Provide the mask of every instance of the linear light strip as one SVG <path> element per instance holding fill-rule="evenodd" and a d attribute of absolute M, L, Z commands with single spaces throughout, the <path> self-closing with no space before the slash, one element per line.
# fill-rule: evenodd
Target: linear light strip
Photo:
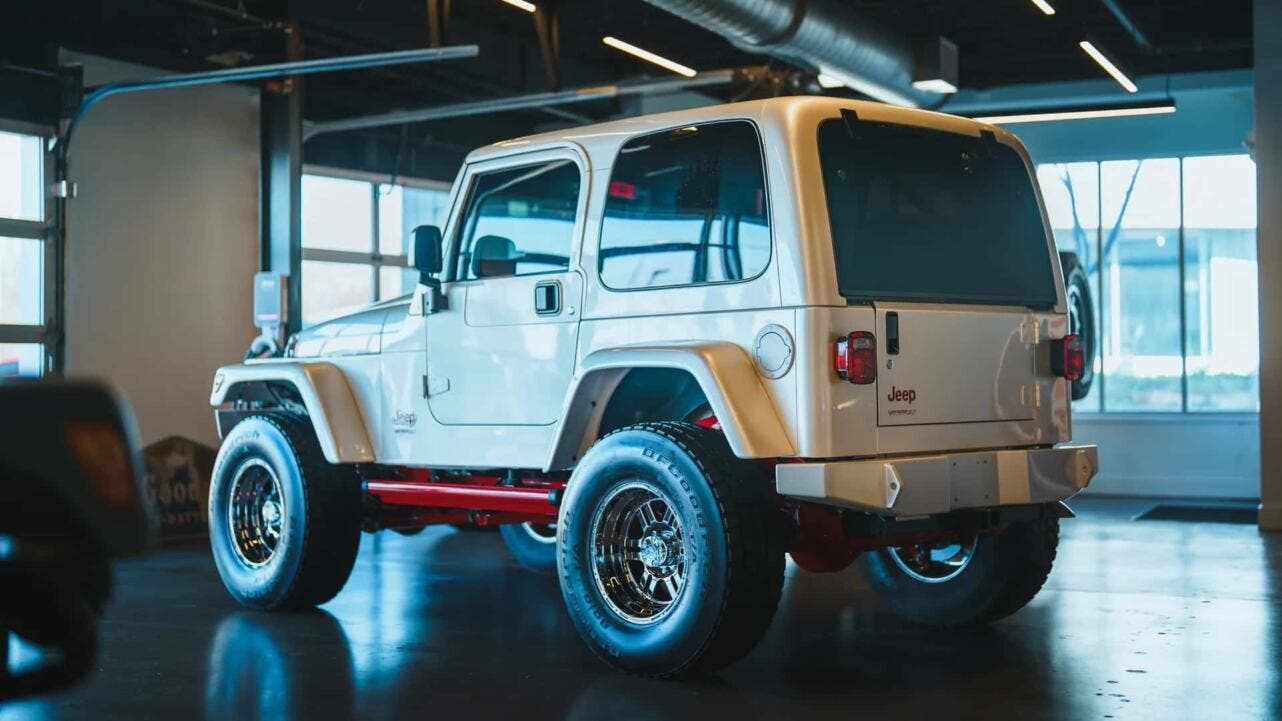
<path fill-rule="evenodd" d="M 1138 89 L 1136 85 L 1111 61 L 1089 41 L 1083 40 L 1078 45 L 1123 87 L 1130 93 L 1135 93 Z"/>
<path fill-rule="evenodd" d="M 1034 5 L 1046 15 L 1050 16 L 1056 13 L 1055 9 L 1045 0 L 1031 0 Z"/>
<path fill-rule="evenodd" d="M 606 36 L 601 39 L 604 44 L 664 68 L 670 71 L 685 77 L 694 77 L 698 72 L 691 68 L 611 36 Z"/>
<path fill-rule="evenodd" d="M 973 120 L 995 124 L 1009 124 L 1104 118 L 1166 114 L 1176 112 L 1176 106 L 1171 104 L 1147 106 L 1056 111 L 1034 112 L 1004 115 L 978 116 Z"/>
<path fill-rule="evenodd" d="M 533 13 L 537 11 L 536 5 L 526 0 L 501 0 L 505 3 L 524 11 L 528 13 Z"/>

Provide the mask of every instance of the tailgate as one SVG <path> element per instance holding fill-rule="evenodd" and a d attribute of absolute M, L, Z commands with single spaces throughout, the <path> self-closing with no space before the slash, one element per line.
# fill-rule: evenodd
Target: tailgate
<path fill-rule="evenodd" d="M 1004 307 L 946 307 L 878 302 L 874 304 L 879 338 L 877 388 L 878 426 L 892 426 L 973 423 L 1034 419 L 1036 319 L 1029 310 Z"/>

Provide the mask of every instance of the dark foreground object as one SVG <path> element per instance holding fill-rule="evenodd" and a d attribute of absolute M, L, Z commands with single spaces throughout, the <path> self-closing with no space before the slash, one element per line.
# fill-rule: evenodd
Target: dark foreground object
<path fill-rule="evenodd" d="M 50 692 L 76 682 L 94 667 L 98 620 L 111 594 L 111 560 L 143 552 L 151 545 L 153 525 L 143 501 L 141 466 L 131 414 L 113 390 L 93 382 L 2 380 L 0 384 L 0 704 L 10 699 Z M 23 654 L 12 651 L 21 642 Z"/>
<path fill-rule="evenodd" d="M 51 698 L 0 706 L 0 719 L 401 719 L 451 718 L 594 719 L 996 719 L 1275 719 L 1282 700 L 1282 540 L 1241 525 L 1130 521 L 1152 503 L 1085 501 L 1074 504 L 1080 518 L 1063 523 L 1058 558 L 1044 591 L 1024 610 L 981 631 L 941 631 L 909 625 L 879 606 L 856 571 L 817 576 L 789 566 L 779 613 L 759 648 L 715 677 L 694 681 L 653 682 L 606 670 L 584 649 L 567 616 L 555 579 L 521 570 L 496 534 L 463 533 L 435 527 L 413 537 L 364 535 L 353 579 L 320 613 L 268 614 L 240 610 L 223 588 L 205 550 L 169 551 L 118 566 L 116 596 L 103 625 L 99 668 L 84 684 Z"/>

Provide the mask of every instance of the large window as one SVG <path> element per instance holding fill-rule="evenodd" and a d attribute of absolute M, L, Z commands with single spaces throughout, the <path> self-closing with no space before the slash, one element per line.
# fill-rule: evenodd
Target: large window
<path fill-rule="evenodd" d="M 47 367 L 45 341 L 47 333 L 46 311 L 49 305 L 47 274 L 51 266 L 46 211 L 44 174 L 46 159 L 43 136 L 27 132 L 9 132 L 0 125 L 0 376 L 40 376 Z"/>
<path fill-rule="evenodd" d="M 831 119 L 819 124 L 818 143 L 840 293 L 850 300 L 899 299 L 1023 305 L 1050 309 L 1056 301 L 1051 253 L 1047 245 L 1035 191 L 1022 158 L 1007 145 L 959 134 L 900 125 L 859 121 L 855 131 L 843 120 Z"/>
<path fill-rule="evenodd" d="M 1255 168 L 1246 154 L 1042 165 L 1037 169 L 1059 249 L 1076 252 L 1088 274 L 1097 308 L 1098 355 L 1096 381 L 1089 396 L 1076 404 L 1079 410 L 1112 412 L 1253 411 L 1258 410 L 1258 301 L 1255 238 Z"/>
<path fill-rule="evenodd" d="M 742 280 L 759 276 L 769 263 L 770 243 L 766 190 L 760 145 L 754 126 L 746 122 L 725 122 L 679 129 L 635 138 L 624 145 L 614 163 L 601 231 L 599 270 L 602 283 L 614 289 L 636 289 Z"/>
<path fill-rule="evenodd" d="M 308 171 L 302 178 L 302 239 L 303 247 L 302 280 L 302 324 L 310 325 L 381 300 L 393 298 L 412 292 L 417 276 L 408 269 L 410 234 L 417 225 L 443 225 L 446 219 L 449 189 L 446 185 L 413 181 L 391 184 L 370 176 L 317 169 Z"/>

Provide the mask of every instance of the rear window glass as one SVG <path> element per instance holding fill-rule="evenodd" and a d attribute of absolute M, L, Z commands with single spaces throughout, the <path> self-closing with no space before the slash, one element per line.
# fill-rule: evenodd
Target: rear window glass
<path fill-rule="evenodd" d="M 746 280 L 760 275 L 769 263 L 771 246 L 762 153 L 755 127 L 749 122 L 733 121 L 679 128 L 632 139 L 621 148 L 611 174 L 601 232 L 599 273 L 603 284 L 614 289 L 638 289 Z"/>
<path fill-rule="evenodd" d="M 992 140 L 908 126 L 832 118 L 819 124 L 818 142 L 840 292 L 850 300 L 893 299 L 1050 307 L 1057 301 L 1050 252 L 1031 178 L 1022 159 L 1014 149 Z"/>

